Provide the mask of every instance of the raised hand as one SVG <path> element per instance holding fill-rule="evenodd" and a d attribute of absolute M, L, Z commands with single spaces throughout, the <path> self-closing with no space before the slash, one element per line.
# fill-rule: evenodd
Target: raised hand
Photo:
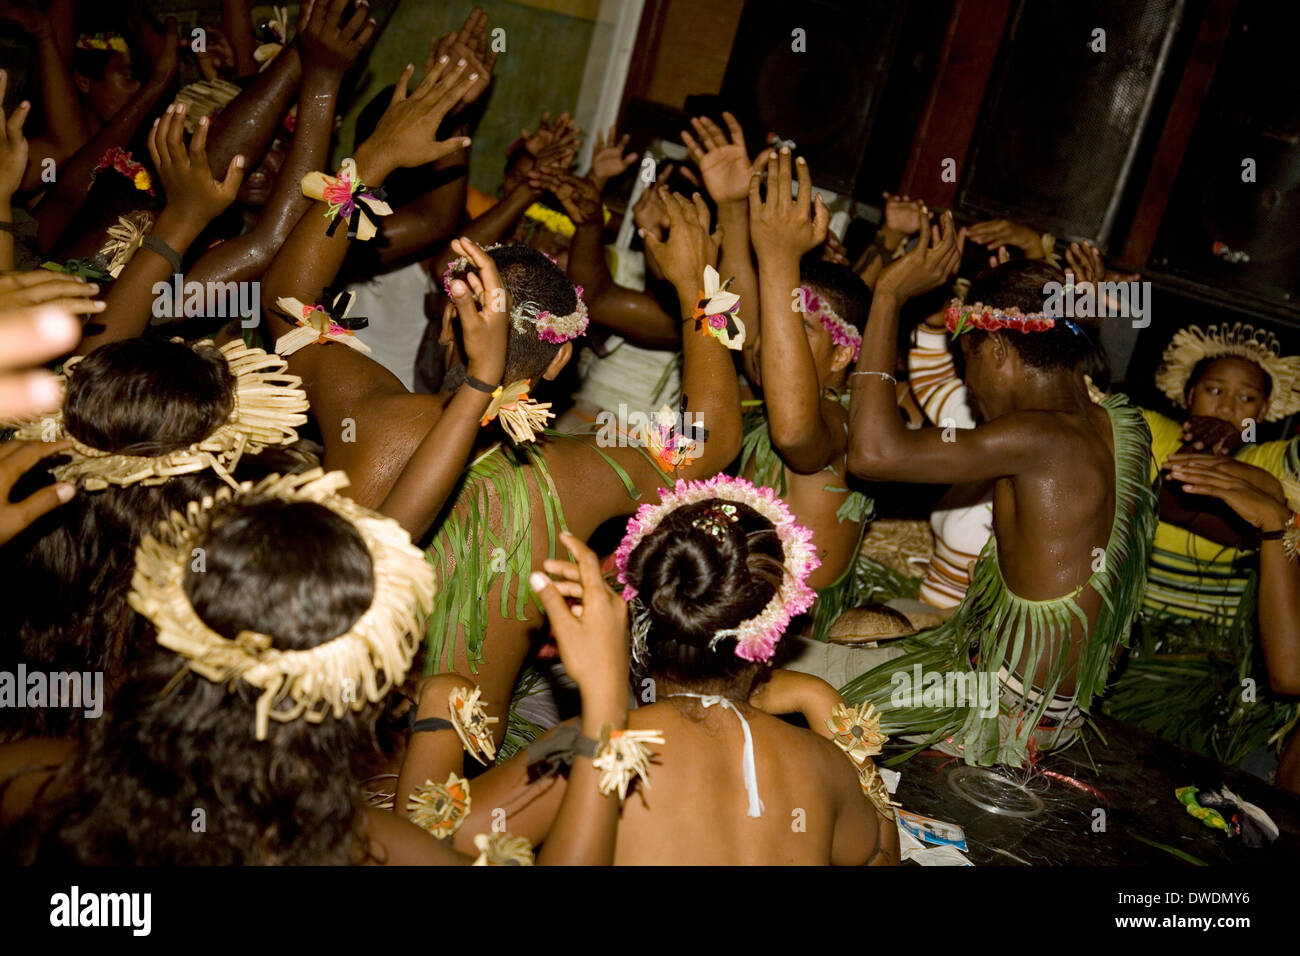
<path fill-rule="evenodd" d="M 75 487 L 63 481 L 44 487 L 19 502 L 10 502 L 10 494 L 17 481 L 42 459 L 65 450 L 71 446 L 71 442 L 66 440 L 58 442 L 12 441 L 0 443 L 0 545 L 5 544 L 40 517 L 75 497 Z"/>
<path fill-rule="evenodd" d="M 1039 233 L 1027 225 L 1003 219 L 975 223 L 965 230 L 970 239 L 991 249 L 1004 245 L 1014 246 L 1022 250 L 1026 258 L 1039 259 L 1044 257 Z"/>
<path fill-rule="evenodd" d="M 709 234 L 710 211 L 698 192 L 689 201 L 677 194 L 669 193 L 666 187 L 658 186 L 669 224 L 667 238 L 662 242 L 645 230 L 640 232 L 647 251 L 663 274 L 676 288 L 680 301 L 693 303 L 699 290 L 705 266 L 716 266 L 723 233 L 721 227 Z"/>
<path fill-rule="evenodd" d="M 179 61 L 179 50 L 184 41 L 179 37 L 176 17 L 168 16 L 161 29 L 156 28 L 145 18 L 133 19 L 135 35 L 140 45 L 145 51 L 151 63 L 151 82 L 158 86 L 168 84 L 177 72 Z"/>
<path fill-rule="evenodd" d="M 103 311 L 105 303 L 92 297 L 99 292 L 99 286 L 76 277 L 44 269 L 29 271 L 13 272 L 0 275 L 0 312 L 45 305 L 77 314 L 91 314 Z"/>
<path fill-rule="evenodd" d="M 1106 272 L 1101 255 L 1092 243 L 1086 241 L 1082 243 L 1070 243 L 1065 252 L 1065 257 L 1069 271 L 1073 273 L 1078 284 L 1094 284 L 1102 281 Z"/>
<path fill-rule="evenodd" d="M 599 191 L 603 190 L 608 181 L 620 175 L 637 160 L 638 153 L 623 153 L 630 141 L 630 134 L 625 134 L 616 141 L 616 129 L 611 125 L 607 135 L 598 130 L 594 146 L 591 169 L 589 177 Z"/>
<path fill-rule="evenodd" d="M 223 76 L 233 76 L 237 65 L 236 55 L 230 43 L 222 31 L 215 27 L 205 27 L 205 50 L 195 54 L 199 69 L 205 80 L 213 81 Z"/>
<path fill-rule="evenodd" d="M 1182 436 L 1184 445 L 1191 446 L 1194 450 L 1216 455 L 1231 455 L 1244 444 L 1240 425 L 1210 416 L 1190 416 L 1182 423 Z"/>
<path fill-rule="evenodd" d="M 62 388 L 55 376 L 40 368 L 40 364 L 71 352 L 81 337 L 81 324 L 68 312 L 46 306 L 38 309 L 0 312 L 0 420 L 11 421 L 31 416 L 57 406 L 62 401 Z"/>
<path fill-rule="evenodd" d="M 409 65 L 398 80 L 388 107 L 369 139 L 358 148 L 357 162 L 368 183 L 379 183 L 394 167 L 414 168 L 439 159 L 458 149 L 468 147 L 471 142 L 467 137 L 453 137 L 445 141 L 438 141 L 435 136 L 442 121 L 479 76 L 469 70 L 465 59 L 452 64 L 449 58 L 441 57 L 414 91 L 408 95 L 407 87 L 415 69 Z"/>
<path fill-rule="evenodd" d="M 549 112 L 544 112 L 536 132 L 532 132 L 526 128 L 520 130 L 524 150 L 529 156 L 537 157 L 545 147 L 558 143 L 571 146 L 576 151 L 582 130 L 572 120 L 567 110 L 553 121 Z"/>
<path fill-rule="evenodd" d="M 19 103 L 8 117 L 4 115 L 2 106 L 7 88 L 7 72 L 0 69 L 0 201 L 7 202 L 20 187 L 27 164 L 28 154 L 28 143 L 23 133 L 23 126 L 30 111 L 30 102 L 26 100 Z"/>
<path fill-rule="evenodd" d="M 546 574 L 534 570 L 529 582 L 545 611 L 567 672 L 578 685 L 585 710 L 589 704 L 600 704 L 616 710 L 626 710 L 629 669 L 629 641 L 626 602 L 605 583 L 598 556 L 570 532 L 562 532 L 560 539 L 573 557 L 573 561 L 547 560 L 543 564 Z"/>
<path fill-rule="evenodd" d="M 905 238 L 919 231 L 924 220 L 924 203 L 919 200 L 913 200 L 908 196 L 901 196 L 887 192 L 881 193 L 885 200 L 883 230 L 895 234 L 900 238 Z"/>
<path fill-rule="evenodd" d="M 878 278 L 875 291 L 877 295 L 890 294 L 900 303 L 937 287 L 951 279 L 960 263 L 961 247 L 950 211 L 943 214 L 940 227 L 929 225 L 929 214 L 927 209 L 920 240 L 912 251 L 890 264 Z"/>
<path fill-rule="evenodd" d="M 748 183 L 748 193 L 750 212 L 750 238 L 760 263 L 775 260 L 783 256 L 797 262 L 802 255 L 826 241 L 830 213 L 819 195 L 814 200 L 810 173 L 806 162 L 801 156 L 796 162 L 798 181 L 798 198 L 792 197 L 791 165 L 792 157 L 788 148 L 782 147 L 778 155 L 769 151 L 766 163 L 767 183 L 766 198 L 760 198 L 761 175 L 756 168 Z"/>
<path fill-rule="evenodd" d="M 470 239 L 463 237 L 452 241 L 451 250 L 457 255 L 469 259 L 473 267 L 463 280 L 454 278 L 450 284 L 450 297 L 459 316 L 469 375 L 489 384 L 500 384 L 505 368 L 505 357 L 508 327 L 508 295 L 492 258 Z"/>
<path fill-rule="evenodd" d="M 162 182 L 168 201 L 168 206 L 191 225 L 201 229 L 224 211 L 234 200 L 244 176 L 244 157 L 240 154 L 233 157 L 221 182 L 217 182 L 211 173 L 206 152 L 206 144 L 210 123 L 208 116 L 200 119 L 187 149 L 183 140 L 185 103 L 173 103 L 154 124 L 150 131 L 147 142 L 149 154 Z"/>
<path fill-rule="evenodd" d="M 461 29 L 440 37 L 431 38 L 424 66 L 426 76 L 442 56 L 454 59 L 466 59 L 471 71 L 478 74 L 478 79 L 468 88 L 457 108 L 462 108 L 478 100 L 491 84 L 493 72 L 499 53 L 490 51 L 487 39 L 487 16 L 477 5 L 471 11 Z"/>
<path fill-rule="evenodd" d="M 315 70 L 339 76 L 354 64 L 373 36 L 376 28 L 375 19 L 366 17 L 370 7 L 365 0 L 359 0 L 350 18 L 342 20 L 349 0 L 316 0 L 298 37 L 298 41 L 305 70 Z"/>
<path fill-rule="evenodd" d="M 595 222 L 603 225 L 600 192 L 592 180 L 567 173 L 558 173 L 536 168 L 527 175 L 528 183 L 532 188 L 551 192 L 559 199 L 566 213 L 576 226 Z"/>
<path fill-rule="evenodd" d="M 748 195 L 752 168 L 740 125 L 732 114 L 724 111 L 723 118 L 729 129 L 729 139 L 709 117 L 692 118 L 691 125 L 696 135 L 683 131 L 682 140 L 700 171 L 706 188 L 716 204 L 744 201 Z"/>

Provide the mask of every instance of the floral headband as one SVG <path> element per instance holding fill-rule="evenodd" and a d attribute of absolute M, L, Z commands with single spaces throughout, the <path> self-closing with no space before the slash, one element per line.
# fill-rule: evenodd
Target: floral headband
<path fill-rule="evenodd" d="M 151 177 L 145 166 L 134 159 L 131 152 L 115 145 L 107 150 L 93 168 L 91 174 L 92 183 L 102 170 L 112 168 L 130 180 L 138 191 L 148 192 L 151 196 L 155 195 Z"/>
<path fill-rule="evenodd" d="M 581 337 L 586 331 L 590 322 L 582 285 L 574 285 L 577 308 L 567 315 L 557 316 L 530 301 L 518 303 L 512 308 L 510 316 L 512 328 L 522 332 L 526 323 L 535 327 L 540 340 L 556 345 Z M 451 298 L 451 281 L 458 274 L 463 274 L 475 268 L 473 262 L 466 257 L 460 257 L 450 262 L 443 273 L 443 290 Z M 483 252 L 489 252 L 503 246 L 499 243 L 484 247 Z M 554 263 L 554 257 L 546 255 Z"/>
<path fill-rule="evenodd" d="M 76 49 L 87 51 L 111 51 L 121 53 L 129 53 L 129 48 L 125 38 L 114 33 L 83 34 L 77 38 Z"/>
<path fill-rule="evenodd" d="M 953 299 L 946 312 L 946 326 L 955 337 L 975 328 L 987 332 L 996 332 L 1009 329 L 1024 333 L 1047 331 L 1055 327 L 1056 320 L 1041 313 L 1022 313 L 1018 308 L 998 309 L 986 306 L 982 303 L 963 304 Z"/>
<path fill-rule="evenodd" d="M 854 362 L 858 357 L 862 343 L 862 334 L 836 313 L 829 303 L 825 301 L 809 286 L 801 286 L 801 291 L 805 314 L 812 318 L 818 319 L 830 335 L 834 344 L 851 350 Z"/>
<path fill-rule="evenodd" d="M 681 507 L 716 498 L 725 502 L 701 518 L 700 526 L 709 533 L 736 519 L 734 507 L 728 513 L 726 502 L 743 503 L 771 521 L 783 548 L 785 573 L 779 588 L 760 613 L 735 627 L 716 632 L 710 643 L 711 649 L 724 639 L 737 638 L 736 656 L 748 661 L 764 662 L 771 659 L 778 643 L 792 619 L 808 610 L 816 599 L 816 593 L 807 583 L 808 576 L 820 565 L 810 530 L 798 524 L 786 504 L 769 487 L 757 487 L 745 479 L 722 475 L 703 481 L 677 481 L 674 490 L 660 489 L 660 504 L 642 504 L 628 525 L 627 532 L 615 554 L 619 583 L 624 585 L 622 597 L 631 603 L 637 596 L 637 590 L 627 583 L 627 566 L 631 554 L 646 535 L 654 531 L 667 515 Z M 634 656 L 639 662 L 645 653 L 643 628 L 639 642 L 634 636 Z"/>

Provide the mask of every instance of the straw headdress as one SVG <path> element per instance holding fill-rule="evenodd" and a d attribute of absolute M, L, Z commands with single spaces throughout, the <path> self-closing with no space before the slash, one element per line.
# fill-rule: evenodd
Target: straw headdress
<path fill-rule="evenodd" d="M 112 453 L 90 447 L 68 433 L 62 408 L 16 424 L 14 439 L 48 441 L 70 440 L 73 446 L 65 453 L 71 460 L 51 469 L 57 480 L 79 482 L 85 490 L 97 491 L 112 486 L 158 485 L 175 476 L 211 469 L 233 487 L 238 487 L 231 475 L 244 453 L 254 454 L 270 446 L 290 444 L 298 439 L 296 427 L 307 422 L 308 401 L 298 376 L 286 374 L 287 362 L 278 356 L 233 340 L 219 348 L 235 380 L 231 410 L 225 422 L 199 442 L 157 456 Z M 66 361 L 62 380 L 75 376 L 81 357 Z M 203 340 L 190 347 L 213 346 L 212 340 Z"/>
<path fill-rule="evenodd" d="M 405 678 L 423 634 L 424 617 L 431 609 L 435 589 L 433 568 L 399 524 L 336 494 L 349 483 L 345 474 L 316 469 L 300 475 L 268 477 L 257 483 L 245 482 L 236 493 L 226 488 L 189 504 L 184 515 L 174 512 L 160 526 L 158 536 L 145 536 L 138 548 L 129 604 L 156 626 L 158 644 L 185 658 L 191 671 L 218 684 L 239 679 L 263 691 L 256 705 L 256 739 L 265 740 L 270 720 L 322 722 L 329 713 L 337 718 L 380 700 Z M 270 635 L 244 630 L 232 640 L 213 631 L 198 615 L 183 589 L 195 548 L 200 547 L 221 515 L 229 513 L 250 497 L 317 503 L 352 524 L 370 552 L 374 582 L 373 602 L 347 632 L 308 650 L 278 650 Z"/>
<path fill-rule="evenodd" d="M 1300 410 L 1300 356 L 1282 356 L 1276 334 L 1237 323 L 1233 325 L 1209 326 L 1207 331 L 1193 325 L 1179 330 L 1164 351 L 1162 363 L 1155 377 L 1156 386 L 1177 406 L 1186 407 L 1186 385 L 1197 363 L 1207 358 L 1238 357 L 1257 364 L 1271 380 L 1272 386 L 1265 421 L 1280 420 Z"/>

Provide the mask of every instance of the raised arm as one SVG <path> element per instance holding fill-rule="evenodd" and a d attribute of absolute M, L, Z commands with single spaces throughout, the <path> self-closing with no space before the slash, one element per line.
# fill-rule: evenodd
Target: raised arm
<path fill-rule="evenodd" d="M 1043 424 L 1033 412 L 1010 414 L 980 427 L 963 432 L 960 441 L 944 441 L 942 428 L 906 429 L 897 412 L 897 397 L 891 374 L 895 364 L 899 309 L 906 300 L 947 282 L 961 259 L 951 212 L 943 215 L 942 228 L 926 226 L 915 249 L 889 266 L 877 281 L 861 353 L 852 381 L 848 467 L 853 474 L 872 480 L 930 483 L 959 483 L 1016 474 L 1033 466 L 1039 445 L 1032 431 Z"/>
<path fill-rule="evenodd" d="M 431 527 L 457 484 L 493 395 L 469 384 L 471 378 L 492 386 L 502 384 L 508 326 L 507 295 L 493 260 L 470 240 L 453 240 L 452 250 L 471 260 L 478 273 L 469 272 L 467 282 L 455 278 L 450 287 L 452 302 L 460 322 L 468 366 L 466 379 L 411 457 L 379 510 L 401 523 L 415 540 L 420 540 Z M 444 322 L 451 322 L 450 307 L 444 315 Z"/>
<path fill-rule="evenodd" d="M 698 117 L 690 120 L 696 136 L 684 131 L 681 137 L 701 173 L 704 184 L 717 206 L 719 225 L 724 229 L 719 270 L 723 278 L 733 278 L 732 290 L 742 297 L 746 325 L 746 340 L 743 355 L 747 372 L 753 374 L 757 369 L 756 355 L 761 338 L 761 294 L 759 278 L 754 268 L 750 244 L 749 199 L 751 175 L 773 154 L 770 150 L 761 154 L 751 167 L 741 126 L 732 114 L 724 111 L 723 118 L 728 127 L 730 138 L 708 117 Z"/>
<path fill-rule="evenodd" d="M 355 62 L 374 34 L 375 22 L 365 17 L 368 8 L 360 5 L 348 21 L 340 20 L 348 0 L 317 0 L 298 40 L 305 63 L 299 102 L 299 110 L 293 143 L 269 200 L 255 228 L 249 234 L 223 242 L 204 255 L 190 271 L 190 279 L 200 282 L 253 280 L 259 277 L 312 203 L 299 188 L 303 175 L 323 169 L 327 161 L 338 92 L 344 72 Z"/>
<path fill-rule="evenodd" d="M 676 319 L 664 311 L 653 296 L 617 285 L 609 273 L 603 240 L 604 226 L 599 192 L 592 181 L 566 173 L 550 173 L 535 169 L 528 174 L 529 185 L 551 191 L 559 200 L 576 227 L 569 251 L 568 276 L 582 288 L 591 319 L 631 341 L 648 346 L 676 346 L 680 340 L 680 330 Z"/>
<path fill-rule="evenodd" d="M 0 273 L 15 269 L 14 246 L 15 240 L 12 197 L 21 186 L 28 159 L 28 143 L 23 133 L 23 126 L 30 111 L 30 103 L 24 100 L 6 117 L 3 112 L 3 104 L 8 78 L 7 72 L 0 69 L 0 222 L 7 224 L 8 228 L 0 229 Z"/>
<path fill-rule="evenodd" d="M 760 356 L 764 401 L 772 443 L 788 467 L 802 474 L 811 474 L 823 468 L 845 448 L 842 426 L 826 419 L 818 374 L 804 325 L 808 320 L 800 291 L 799 263 L 803 254 L 824 242 L 830 214 L 819 196 L 812 202 L 811 178 L 805 159 L 797 159 L 798 199 L 792 199 L 791 153 L 783 147 L 778 157 L 768 154 L 766 201 L 760 199 L 760 174 L 756 171 L 750 179 L 748 197 L 753 242 L 759 258 L 764 340 Z"/>
<path fill-rule="evenodd" d="M 66 58 L 59 45 L 54 24 L 49 15 L 40 10 L 23 7 L 9 0 L 0 4 L 0 20 L 12 20 L 33 36 L 38 52 L 43 115 L 49 144 L 57 161 L 72 154 L 86 142 L 88 131 Z M 24 186 L 30 190 L 39 184 L 41 169 L 36 166 Z"/>
<path fill-rule="evenodd" d="M 739 452 L 741 437 L 740 395 L 732 353 L 716 336 L 695 330 L 694 313 L 701 289 L 704 269 L 715 261 L 722 238 L 721 230 L 709 235 L 709 212 L 701 196 L 690 202 L 660 187 L 669 222 L 668 240 L 662 242 L 643 230 L 642 235 L 649 256 L 653 256 L 677 293 L 683 327 L 683 353 L 682 390 L 688 414 L 694 415 L 708 433 L 699 459 L 675 472 L 680 479 L 708 478 L 726 468 Z M 655 475 L 656 487 L 664 481 L 662 475 Z M 744 312 L 743 299 L 739 307 Z"/>
<path fill-rule="evenodd" d="M 170 16 L 160 34 L 146 26 L 146 35 L 155 54 L 150 77 L 104 127 L 59 168 L 57 181 L 50 195 L 35 211 L 38 222 L 37 244 L 42 251 L 51 249 L 82 207 L 91 184 L 91 176 L 95 165 L 108 149 L 115 146 L 124 147 L 132 138 L 168 88 L 176 74 L 178 62 L 176 20 Z"/>
<path fill-rule="evenodd" d="M 202 230 L 233 202 L 244 174 L 244 157 L 234 156 L 221 182 L 214 180 L 205 150 L 209 119 L 202 117 L 187 148 L 183 140 L 185 104 L 173 104 L 153 125 L 148 138 L 148 150 L 167 196 L 167 204 L 149 234 L 153 240 L 167 245 L 180 259 Z M 172 263 L 157 249 L 147 246 L 138 249 L 109 290 L 101 322 L 103 330 L 82 339 L 77 354 L 88 354 L 106 343 L 141 336 L 150 321 L 156 285 L 169 283 L 175 270 Z"/>

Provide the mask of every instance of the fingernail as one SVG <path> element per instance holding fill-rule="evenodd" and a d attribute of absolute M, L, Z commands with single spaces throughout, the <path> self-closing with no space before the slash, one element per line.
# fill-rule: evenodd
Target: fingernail
<path fill-rule="evenodd" d="M 88 290 L 93 293 L 99 291 L 100 286 L 96 283 L 89 283 L 87 286 Z"/>
<path fill-rule="evenodd" d="M 472 140 L 469 138 L 464 138 L 462 141 L 462 147 L 468 147 L 472 145 Z"/>
<path fill-rule="evenodd" d="M 48 310 L 41 313 L 37 320 L 37 334 L 43 340 L 54 343 L 65 342 L 69 340 L 75 341 L 79 330 L 76 321 L 66 313 L 55 310 Z"/>
<path fill-rule="evenodd" d="M 476 73 L 471 73 L 469 79 L 470 81 L 474 81 L 478 79 L 478 74 Z"/>
<path fill-rule="evenodd" d="M 449 60 L 449 56 L 444 55 L 439 58 L 439 64 L 446 64 Z"/>
<path fill-rule="evenodd" d="M 530 574 L 529 579 L 530 585 L 534 591 L 540 591 L 546 587 L 549 579 L 543 573 L 534 571 Z"/>
<path fill-rule="evenodd" d="M 199 124 L 200 127 L 205 127 L 209 124 L 209 119 L 206 115 L 200 119 Z"/>
<path fill-rule="evenodd" d="M 238 168 L 242 168 L 245 164 L 245 159 L 243 155 L 237 155 L 234 159 L 234 165 Z"/>
<path fill-rule="evenodd" d="M 456 62 L 458 66 L 462 67 L 466 65 L 466 63 L 465 59 L 461 58 Z"/>
<path fill-rule="evenodd" d="M 53 408 L 62 402 L 62 386 L 55 377 L 47 373 L 41 373 L 30 378 L 27 390 L 29 400 L 41 409 Z"/>
<path fill-rule="evenodd" d="M 66 483 L 59 483 L 55 485 L 56 495 L 61 503 L 66 503 L 72 500 L 76 492 L 75 488 L 72 484 Z"/>

